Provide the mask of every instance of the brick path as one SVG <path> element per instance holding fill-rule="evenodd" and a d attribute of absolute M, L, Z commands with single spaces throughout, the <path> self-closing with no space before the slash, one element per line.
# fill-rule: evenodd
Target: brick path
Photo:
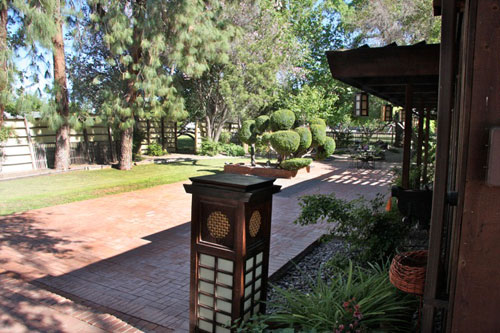
<path fill-rule="evenodd" d="M 189 262 L 189 229 L 191 196 L 185 193 L 181 182 L 143 190 L 36 210 L 0 218 L 0 261 L 4 272 L 13 272 L 32 282 L 26 288 L 44 288 L 104 314 L 108 313 L 121 319 L 133 326 L 119 329 L 124 330 L 136 328 L 147 331 L 186 331 L 188 326 Z M 326 231 L 326 226 L 299 227 L 292 223 L 301 210 L 296 199 L 305 194 L 334 192 L 340 197 L 352 199 L 361 194 L 371 199 L 378 193 L 387 193 L 390 179 L 389 164 L 381 164 L 377 170 L 349 169 L 346 161 L 338 161 L 314 164 L 310 174 L 300 174 L 292 180 L 279 179 L 276 183 L 283 186 L 283 191 L 274 196 L 270 267 L 270 274 L 275 272 L 319 238 Z M 90 324 L 107 331 L 117 331 L 103 324 L 99 327 L 93 320 Z M 0 297 L 9 299 L 2 285 Z M 23 320 L 13 320 L 14 328 Z M 76 319 L 66 313 L 69 321 Z M 18 302 L 15 296 L 11 303 Z M 61 326 L 61 332 L 68 326 Z"/>

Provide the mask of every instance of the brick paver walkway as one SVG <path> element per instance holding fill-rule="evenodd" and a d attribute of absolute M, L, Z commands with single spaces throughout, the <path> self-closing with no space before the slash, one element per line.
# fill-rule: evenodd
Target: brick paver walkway
<path fill-rule="evenodd" d="M 162 331 L 187 331 L 188 323 L 190 209 L 191 205 L 191 196 L 185 193 L 181 182 L 143 190 L 36 210 L 0 218 L 0 272 L 13 272 L 32 282 L 25 287 L 43 288 L 103 313 L 111 314 L 134 326 L 120 329 L 124 330 L 136 328 L 143 330 Z M 377 193 L 387 193 L 390 180 L 389 165 L 381 163 L 376 170 L 350 169 L 347 162 L 336 161 L 314 164 L 310 174 L 300 174 L 294 179 L 277 181 L 284 189 L 273 198 L 273 212 L 270 269 L 270 274 L 275 272 L 319 238 L 326 230 L 326 226 L 299 227 L 291 222 L 299 215 L 298 197 L 306 194 L 335 192 L 339 197 L 351 199 L 361 195 L 372 199 Z M 94 319 L 90 324 L 102 330 L 117 331 L 104 325 L 98 326 Z M 2 292 L 0 297 L 7 300 L 9 293 Z M 14 328 L 23 320 L 12 320 Z M 13 305 L 18 301 L 14 296 Z M 59 331 L 65 331 L 64 326 Z"/>

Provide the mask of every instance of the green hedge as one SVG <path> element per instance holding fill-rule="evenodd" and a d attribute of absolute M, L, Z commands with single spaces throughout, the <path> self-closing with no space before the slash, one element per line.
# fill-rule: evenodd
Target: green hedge
<path fill-rule="evenodd" d="M 295 116 L 293 112 L 289 110 L 282 109 L 282 110 L 275 111 L 271 116 L 270 123 L 271 123 L 271 127 L 273 131 L 287 130 L 291 128 L 294 125 L 295 121 Z"/>
<path fill-rule="evenodd" d="M 318 147 L 318 152 L 316 156 L 316 159 L 322 160 L 330 156 L 334 153 L 336 146 L 336 144 L 333 138 L 329 137 L 327 137 L 324 145 Z"/>
<path fill-rule="evenodd" d="M 293 153 L 298 149 L 300 142 L 300 137 L 297 132 L 290 130 L 285 131 L 277 131 L 271 135 L 271 145 L 279 154 L 284 155 L 289 155 Z"/>
<path fill-rule="evenodd" d="M 281 163 L 281 168 L 292 171 L 301 169 L 310 165 L 312 161 L 312 159 L 306 158 L 294 158 L 292 159 L 286 160 Z"/>
<path fill-rule="evenodd" d="M 319 118 L 315 118 L 310 121 L 310 125 L 319 125 L 325 128 L 326 131 L 326 123 L 323 119 Z"/>
<path fill-rule="evenodd" d="M 243 123 L 239 133 L 240 140 L 244 143 L 248 144 L 252 144 L 256 142 L 256 141 L 255 120 L 245 120 Z"/>
<path fill-rule="evenodd" d="M 299 127 L 294 130 L 299 134 L 300 137 L 300 141 L 298 151 L 301 152 L 306 150 L 311 146 L 312 142 L 312 136 L 311 132 L 308 128 L 304 127 Z"/>
<path fill-rule="evenodd" d="M 320 125 L 314 124 L 316 125 L 311 125 L 310 128 L 312 136 L 312 142 L 314 146 L 320 146 L 324 144 L 325 144 L 327 136 L 326 133 L 326 128 Z"/>
<path fill-rule="evenodd" d="M 264 115 L 257 117 L 255 120 L 255 124 L 256 128 L 255 128 L 258 134 L 261 134 L 267 131 L 270 127 L 270 117 L 265 115 Z"/>

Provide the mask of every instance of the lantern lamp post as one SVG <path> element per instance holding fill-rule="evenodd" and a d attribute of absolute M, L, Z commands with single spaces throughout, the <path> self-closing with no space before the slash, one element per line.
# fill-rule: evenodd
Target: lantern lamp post
<path fill-rule="evenodd" d="M 357 117 L 367 117 L 369 114 L 369 101 L 368 94 L 364 92 L 359 92 L 355 94 L 354 112 L 354 116 Z"/>
<path fill-rule="evenodd" d="M 190 332 L 231 333 L 231 326 L 240 320 L 246 321 L 255 314 L 264 312 L 266 299 L 269 262 L 270 235 L 272 204 L 272 195 L 280 191 L 280 186 L 272 185 L 276 179 L 225 173 L 191 178 L 192 184 L 184 185 L 187 192 L 192 194 L 191 251 L 190 306 Z"/>

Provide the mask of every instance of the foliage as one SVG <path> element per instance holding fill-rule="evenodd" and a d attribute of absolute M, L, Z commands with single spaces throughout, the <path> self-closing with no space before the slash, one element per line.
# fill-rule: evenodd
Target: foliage
<path fill-rule="evenodd" d="M 7 139 L 13 136 L 14 134 L 15 133 L 13 128 L 4 126 L 2 127 L 0 127 L 0 143 L 7 141 Z"/>
<path fill-rule="evenodd" d="M 219 51 L 220 57 L 209 61 L 209 68 L 200 79 L 195 79 L 182 77 L 179 81 L 186 98 L 188 110 L 199 119 L 204 118 L 207 123 L 208 135 L 217 141 L 218 132 L 225 122 L 231 120 L 253 118 L 260 114 L 264 114 L 266 110 L 274 100 L 275 91 L 281 87 L 294 69 L 294 65 L 301 56 L 302 52 L 296 48 L 298 44 L 286 16 L 286 11 L 276 7 L 274 2 L 261 0 L 253 1 L 246 0 L 234 2 L 225 2 L 221 9 L 213 19 L 225 28 L 230 36 L 229 46 Z"/>
<path fill-rule="evenodd" d="M 398 248 L 404 246 L 406 242 L 410 226 L 401 222 L 401 217 L 396 208 L 388 212 L 383 210 L 384 201 L 381 195 L 370 201 L 360 198 L 349 202 L 345 200 L 336 198 L 334 194 L 328 195 L 312 195 L 304 196 L 300 199 L 301 213 L 295 223 L 302 225 L 315 224 L 319 221 L 325 220 L 332 225 L 330 232 L 333 236 L 343 237 L 350 245 L 356 258 L 361 262 L 372 262 L 386 259 L 394 254 Z"/>
<path fill-rule="evenodd" d="M 274 112 L 271 116 L 270 121 L 271 127 L 273 131 L 287 130 L 291 129 L 295 122 L 295 116 L 293 112 L 289 110 L 283 109 Z"/>
<path fill-rule="evenodd" d="M 409 1 L 401 0 L 381 0 L 375 1 L 363 0 L 356 3 L 354 9 L 346 12 L 342 19 L 348 31 L 355 32 L 356 36 L 355 44 L 366 43 L 373 45 L 386 45 L 395 42 L 401 45 L 407 45 L 416 43 L 422 41 L 427 41 L 427 43 L 440 43 L 440 18 L 433 15 L 433 5 L 432 1 L 422 0 Z"/>
<path fill-rule="evenodd" d="M 240 140 L 244 143 L 248 144 L 252 144 L 256 142 L 256 137 L 257 133 L 256 131 L 255 120 L 245 120 L 243 123 L 239 133 Z"/>
<path fill-rule="evenodd" d="M 325 144 L 327 136 L 326 133 L 326 129 L 322 125 L 314 124 L 310 126 L 310 128 L 312 136 L 312 144 L 315 146 L 320 146 Z"/>
<path fill-rule="evenodd" d="M 219 143 L 215 142 L 209 138 L 203 138 L 201 145 L 200 155 L 216 156 L 219 152 Z"/>
<path fill-rule="evenodd" d="M 325 142 L 322 146 L 318 147 L 318 150 L 316 155 L 316 159 L 321 160 L 322 160 L 330 156 L 334 153 L 336 146 L 334 139 L 330 137 L 327 137 Z"/>
<path fill-rule="evenodd" d="M 298 149 L 300 142 L 300 136 L 297 132 L 290 130 L 285 130 L 281 131 L 274 132 L 271 136 L 271 145 L 275 151 L 284 156 L 288 156 L 294 153 Z"/>
<path fill-rule="evenodd" d="M 282 169 L 293 171 L 306 167 L 310 165 L 312 161 L 312 159 L 306 158 L 294 158 L 283 161 L 280 165 Z"/>
<path fill-rule="evenodd" d="M 258 117 L 255 119 L 256 131 L 258 135 L 262 134 L 267 131 L 270 127 L 270 117 L 265 115 L 263 115 Z"/>
<path fill-rule="evenodd" d="M 411 330 L 411 317 L 417 306 L 416 299 L 411 295 L 405 294 L 396 289 L 389 281 L 389 261 L 382 265 L 376 264 L 368 264 L 369 268 L 354 267 L 351 261 L 346 271 L 338 271 L 331 279 L 323 280 L 321 270 L 315 279 L 311 278 L 310 286 L 311 292 L 306 293 L 293 289 L 285 290 L 277 287 L 277 292 L 285 300 L 283 304 L 271 304 L 278 309 L 278 313 L 267 316 L 267 321 L 285 324 L 303 331 L 328 332 L 359 332 L 383 330 L 385 332 L 407 332 Z"/>
<path fill-rule="evenodd" d="M 220 135 L 220 142 L 224 144 L 229 144 L 231 140 L 232 136 L 232 134 L 231 132 L 223 131 Z"/>
<path fill-rule="evenodd" d="M 300 141 L 299 146 L 297 150 L 299 152 L 303 152 L 305 151 L 311 146 L 312 142 L 312 135 L 310 130 L 306 127 L 300 127 L 293 129 L 299 134 L 300 138 Z"/>
<path fill-rule="evenodd" d="M 314 118 L 310 120 L 310 124 L 313 125 L 318 125 L 325 128 L 326 130 L 326 123 L 323 119 L 319 118 Z"/>
<path fill-rule="evenodd" d="M 335 102 L 337 102 L 339 98 L 336 94 L 332 94 L 326 93 L 325 89 L 321 86 L 303 85 L 298 92 L 290 94 L 287 99 L 286 104 L 287 108 L 293 111 L 299 124 L 304 125 L 312 119 L 319 117 L 326 119 L 333 122 L 337 122 L 339 109 L 335 107 Z"/>
<path fill-rule="evenodd" d="M 219 144 L 219 150 L 229 156 L 243 156 L 245 155 L 245 151 L 243 147 L 242 146 L 231 143 L 227 144 Z"/>
<path fill-rule="evenodd" d="M 161 156 L 165 154 L 165 151 L 163 150 L 161 145 L 157 143 L 153 143 L 147 146 L 147 155 L 154 156 Z"/>

